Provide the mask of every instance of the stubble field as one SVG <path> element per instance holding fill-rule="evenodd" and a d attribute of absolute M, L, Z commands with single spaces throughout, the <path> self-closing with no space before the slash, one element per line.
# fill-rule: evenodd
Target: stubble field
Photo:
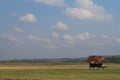
<path fill-rule="evenodd" d="M 88 65 L 88 64 L 75 63 L 74 65 L 74 63 L 70 64 L 41 64 L 37 63 L 33 64 L 29 63 L 11 63 L 7 64 L 3 63 L 5 64 L 0 64 L 0 80 L 120 80 L 120 64 L 111 64 L 107 65 L 109 66 L 108 68 L 103 70 L 104 69 L 99 69 L 89 70 Z"/>

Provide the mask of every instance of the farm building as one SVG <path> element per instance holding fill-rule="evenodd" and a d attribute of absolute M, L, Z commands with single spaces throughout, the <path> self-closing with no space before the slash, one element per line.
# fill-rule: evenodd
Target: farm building
<path fill-rule="evenodd" d="M 89 67 L 90 69 L 95 67 L 104 68 L 105 68 L 105 60 L 103 56 L 99 56 L 93 55 L 95 56 L 89 56 L 87 60 L 88 64 L 89 62 Z"/>

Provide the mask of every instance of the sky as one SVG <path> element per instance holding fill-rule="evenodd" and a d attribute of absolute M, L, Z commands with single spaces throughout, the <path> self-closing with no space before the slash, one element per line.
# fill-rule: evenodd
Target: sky
<path fill-rule="evenodd" d="M 120 0 L 0 0 L 0 60 L 17 59 L 26 59 L 47 58 L 73 58 L 86 57 L 90 55 L 120 55 L 120 13 L 119 6 Z"/>

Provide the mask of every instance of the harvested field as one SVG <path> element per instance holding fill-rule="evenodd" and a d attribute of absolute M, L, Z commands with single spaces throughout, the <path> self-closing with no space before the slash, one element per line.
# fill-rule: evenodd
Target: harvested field
<path fill-rule="evenodd" d="M 88 64 L 0 64 L 0 80 L 120 80 L 120 64 L 109 64 L 109 68 L 102 70 L 104 69 L 99 69 L 89 70 L 88 68 Z"/>

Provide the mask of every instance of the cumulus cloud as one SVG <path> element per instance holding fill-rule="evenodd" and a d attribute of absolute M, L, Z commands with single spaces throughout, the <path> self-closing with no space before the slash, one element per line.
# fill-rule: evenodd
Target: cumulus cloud
<path fill-rule="evenodd" d="M 23 29 L 19 27 L 14 27 L 14 30 L 17 32 L 23 32 Z"/>
<path fill-rule="evenodd" d="M 13 35 L 3 34 L 2 33 L 1 37 L 5 38 L 5 39 L 17 44 L 18 45 L 24 44 L 24 41 L 20 39 Z"/>
<path fill-rule="evenodd" d="M 74 43 L 74 38 L 70 35 L 64 35 L 63 37 L 65 41 L 68 41 L 66 42 L 70 45 L 74 45 L 75 41 Z"/>
<path fill-rule="evenodd" d="M 87 32 L 83 33 L 81 33 L 75 37 L 80 40 L 84 40 L 95 37 L 95 35 L 93 35 Z"/>
<path fill-rule="evenodd" d="M 77 44 L 82 43 L 86 45 L 88 45 L 88 44 L 91 45 L 100 46 L 104 46 L 109 45 L 114 43 L 115 40 L 116 42 L 120 43 L 120 38 L 116 38 L 113 42 L 113 39 L 108 36 L 104 34 L 105 35 L 95 35 L 88 32 L 86 32 L 80 33 L 75 35 L 65 34 L 61 37 L 60 38 L 59 33 L 55 32 L 51 32 L 51 34 L 52 36 L 48 38 L 49 37 L 44 38 L 39 36 L 35 36 L 30 34 L 28 36 L 29 41 L 31 41 L 31 42 L 39 47 L 52 49 L 55 48 L 60 47 L 64 47 L 77 46 Z M 55 38 L 57 39 L 54 39 Z M 87 44 L 86 43 L 87 41 Z"/>
<path fill-rule="evenodd" d="M 68 25 L 67 25 L 62 22 L 58 22 L 56 25 L 56 28 L 60 30 L 66 30 L 64 31 L 68 30 L 69 30 L 69 29 Z"/>
<path fill-rule="evenodd" d="M 109 21 L 113 20 L 113 16 L 106 11 L 104 7 L 101 6 L 94 3 L 93 0 L 77 0 L 76 3 L 78 7 L 74 8 L 66 8 L 65 13 L 66 15 L 72 18 L 83 20 L 92 20 L 105 21 Z"/>
<path fill-rule="evenodd" d="M 16 16 L 17 14 L 16 13 L 12 13 L 12 16 Z"/>
<path fill-rule="evenodd" d="M 43 38 L 38 36 L 34 36 L 30 34 L 28 36 L 28 40 L 33 41 L 31 42 L 40 43 L 38 45 L 43 48 L 56 48 L 56 47 L 51 39 L 47 38 Z"/>
<path fill-rule="evenodd" d="M 116 38 L 115 40 L 119 43 L 120 43 L 120 38 Z"/>
<path fill-rule="evenodd" d="M 38 19 L 36 18 L 34 14 L 29 13 L 27 14 L 26 14 L 20 17 L 19 20 L 23 22 L 25 22 L 36 23 Z"/>
<path fill-rule="evenodd" d="M 43 40 L 39 37 L 34 36 L 30 34 L 28 35 L 28 39 L 34 42 L 38 42 Z"/>
<path fill-rule="evenodd" d="M 79 33 L 81 34 L 70 36 L 72 35 L 64 35 L 63 37 L 65 41 L 68 41 L 66 42 L 70 45 L 74 45 L 76 42 L 76 41 L 80 40 L 83 41 L 87 39 L 94 38 L 96 36 L 94 35 L 93 35 L 87 32 L 83 33 Z"/>
<path fill-rule="evenodd" d="M 52 32 L 52 37 L 57 38 L 59 37 L 59 34 L 56 32 Z"/>
<path fill-rule="evenodd" d="M 42 47 L 47 48 L 51 48 L 52 49 L 56 48 L 56 46 L 51 39 L 46 39 L 45 38 L 44 43 Z"/>
<path fill-rule="evenodd" d="M 34 0 L 39 3 L 40 2 L 53 6 L 64 6 L 65 4 L 64 0 Z"/>
<path fill-rule="evenodd" d="M 101 35 L 101 38 L 108 39 L 110 39 L 110 37 L 106 35 Z"/>
<path fill-rule="evenodd" d="M 53 44 L 46 44 L 48 45 L 44 45 L 41 47 L 46 48 L 55 49 L 57 47 Z"/>
<path fill-rule="evenodd" d="M 67 8 L 65 14 L 73 18 L 80 19 L 90 19 L 92 15 L 91 12 L 85 9 L 73 8 Z"/>

